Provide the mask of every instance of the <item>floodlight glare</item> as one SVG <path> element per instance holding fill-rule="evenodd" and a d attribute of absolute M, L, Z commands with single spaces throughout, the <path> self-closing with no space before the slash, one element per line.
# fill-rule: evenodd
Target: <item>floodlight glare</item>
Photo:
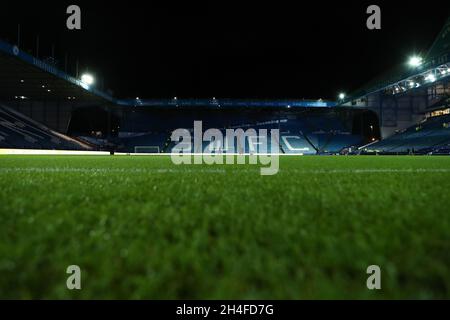
<path fill-rule="evenodd" d="M 339 96 L 340 101 L 341 100 L 345 99 L 345 93 L 340 93 Z"/>
<path fill-rule="evenodd" d="M 426 79 L 424 80 L 428 80 L 430 82 L 434 82 L 436 81 L 436 77 L 432 74 L 430 74 L 424 78 Z"/>
<path fill-rule="evenodd" d="M 417 67 L 421 65 L 422 63 L 422 58 L 418 56 L 413 56 L 411 57 L 410 58 L 408 64 L 412 67 Z"/>
<path fill-rule="evenodd" d="M 92 85 L 94 82 L 95 81 L 93 76 L 89 74 L 83 74 L 81 77 L 81 81 L 86 84 L 88 85 Z"/>

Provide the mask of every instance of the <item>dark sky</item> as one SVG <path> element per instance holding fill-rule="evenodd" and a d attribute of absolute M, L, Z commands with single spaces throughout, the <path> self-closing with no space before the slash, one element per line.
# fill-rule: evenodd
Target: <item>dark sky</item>
<path fill-rule="evenodd" d="M 22 48 L 35 52 L 35 36 L 40 35 L 40 56 L 50 55 L 52 43 L 62 69 L 65 51 L 69 54 L 70 72 L 74 72 L 75 61 L 78 56 L 81 69 L 94 73 L 97 79 L 121 98 L 130 97 L 160 98 L 173 97 L 283 98 L 335 98 L 339 91 L 349 92 L 356 89 L 384 71 L 405 61 L 411 53 L 426 53 L 450 13 L 450 1 L 413 2 L 409 1 L 296 1 L 295 5 L 278 1 L 262 2 L 251 2 L 247 4 L 209 5 L 177 4 L 157 4 L 150 1 L 123 1 L 116 3 L 112 1 L 5 1 L 0 6 L 0 37 L 15 43 L 17 38 L 17 23 L 21 24 Z M 66 7 L 71 4 L 78 4 L 82 11 L 82 31 L 70 31 L 66 29 Z M 371 4 L 380 5 L 382 13 L 382 30 L 371 31 L 366 28 L 366 7 Z"/>

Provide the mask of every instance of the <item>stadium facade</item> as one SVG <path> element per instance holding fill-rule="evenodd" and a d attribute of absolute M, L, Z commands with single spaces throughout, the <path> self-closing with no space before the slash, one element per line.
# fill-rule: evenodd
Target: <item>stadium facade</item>
<path fill-rule="evenodd" d="M 287 154 L 333 154 L 358 150 L 364 152 L 407 153 L 413 151 L 426 150 L 431 153 L 435 147 L 444 148 L 450 145 L 450 130 L 446 130 L 448 126 L 450 80 L 450 18 L 422 62 L 412 66 L 404 65 L 339 102 L 316 100 L 244 100 L 214 98 L 208 99 L 182 99 L 175 97 L 163 100 L 131 99 L 118 99 L 79 79 L 73 77 L 62 71 L 50 60 L 43 61 L 15 46 L 0 40 L 0 148 L 94 150 L 112 150 L 124 152 L 145 152 L 152 153 L 171 152 L 174 143 L 170 138 L 171 131 L 178 128 L 192 129 L 195 120 L 202 120 L 204 129 L 215 128 L 222 130 L 229 128 L 280 129 L 280 151 Z M 234 152 L 258 152 L 258 146 L 252 144 L 251 139 Z M 204 145 L 202 150 L 191 150 L 195 152 L 205 151 L 208 145 Z"/>
<path fill-rule="evenodd" d="M 347 100 L 342 102 L 342 106 L 361 108 L 375 112 L 379 120 L 381 136 L 386 141 L 378 142 L 366 150 L 375 152 L 402 153 L 421 150 L 428 152 L 432 151 L 434 147 L 448 148 L 450 142 L 448 128 L 450 108 L 450 17 L 424 58 L 412 57 L 408 64 L 402 65 L 374 80 L 364 88 L 351 95 Z"/>

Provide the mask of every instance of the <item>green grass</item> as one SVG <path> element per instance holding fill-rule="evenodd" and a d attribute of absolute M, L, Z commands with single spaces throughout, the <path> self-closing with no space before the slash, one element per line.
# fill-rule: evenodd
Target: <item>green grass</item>
<path fill-rule="evenodd" d="M 0 156 L 0 298 L 65 298 L 228 299 L 232 298 L 257 299 L 349 298 L 376 299 L 401 298 L 450 298 L 450 211 L 449 207 L 450 179 L 450 157 L 287 157 L 281 159 L 280 172 L 274 176 L 259 176 L 259 167 L 250 165 L 218 166 L 197 165 L 173 166 L 169 157 Z M 66 290 L 66 267 L 73 264 L 80 265 L 82 272 L 82 291 Z M 375 264 L 382 269 L 382 290 L 369 291 L 366 287 L 366 267 Z"/>

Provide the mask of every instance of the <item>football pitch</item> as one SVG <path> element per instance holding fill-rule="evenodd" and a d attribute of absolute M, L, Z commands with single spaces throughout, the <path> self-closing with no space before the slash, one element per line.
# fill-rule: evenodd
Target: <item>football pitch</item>
<path fill-rule="evenodd" d="M 135 298 L 154 299 L 327 299 L 450 298 L 450 157 L 387 157 L 383 156 L 337 157 L 284 157 L 280 159 L 280 172 L 273 176 L 261 176 L 257 165 L 173 165 L 169 156 L 0 156 L 0 298 L 79 299 Z M 81 290 L 68 290 L 66 267 L 77 264 L 81 270 Z M 381 269 L 381 290 L 368 290 L 366 268 L 377 264 Z"/>

